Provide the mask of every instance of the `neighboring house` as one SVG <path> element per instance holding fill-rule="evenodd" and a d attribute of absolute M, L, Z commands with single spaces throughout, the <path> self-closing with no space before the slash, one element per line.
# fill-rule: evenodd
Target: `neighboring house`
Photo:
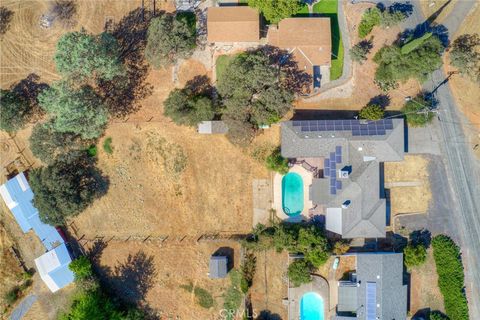
<path fill-rule="evenodd" d="M 228 43 L 239 42 L 252 43 L 259 42 L 260 38 L 260 17 L 257 10 L 246 6 L 226 6 L 224 7 L 209 7 L 207 13 L 207 39 L 209 43 Z"/>
<path fill-rule="evenodd" d="M 225 256 L 211 256 L 209 264 L 209 276 L 211 279 L 224 278 L 227 276 L 228 270 L 228 258 Z"/>
<path fill-rule="evenodd" d="M 278 27 L 270 26 L 267 37 L 270 45 L 275 46 L 288 51 L 293 57 L 298 64 L 298 68 L 311 75 L 313 79 L 313 88 L 319 88 L 330 80 L 331 52 L 332 47 L 331 40 L 331 35 L 330 18 L 320 17 L 303 17 L 299 18 L 290 18 L 284 19 L 279 22 Z"/>
<path fill-rule="evenodd" d="M 198 124 L 197 132 L 201 134 L 224 134 L 228 132 L 228 128 L 224 122 L 222 121 L 203 121 Z"/>
<path fill-rule="evenodd" d="M 387 220 L 387 206 L 383 184 L 383 162 L 404 160 L 404 126 L 403 119 L 385 119 L 377 121 L 355 120 L 318 120 L 290 121 L 282 123 L 281 152 L 282 156 L 296 162 L 324 164 L 311 171 L 315 172 L 310 189 L 309 197 L 313 204 L 325 214 L 326 222 L 326 229 L 345 238 L 374 238 L 385 237 Z"/>
<path fill-rule="evenodd" d="M 73 272 L 68 269 L 68 265 L 71 261 L 63 238 L 55 228 L 40 221 L 38 210 L 32 204 L 34 195 L 23 172 L 21 173 L 0 186 L 0 194 L 22 230 L 25 234 L 33 230 L 44 246 L 47 252 L 39 258 L 35 260 L 36 265 L 42 278 L 53 293 L 73 281 Z"/>
<path fill-rule="evenodd" d="M 349 320 L 353 319 L 362 320 L 393 319 L 398 320 L 407 318 L 407 286 L 404 282 L 403 277 L 403 253 L 358 253 L 356 256 L 356 270 L 350 274 L 350 279 L 347 281 L 339 281 L 338 286 L 338 295 L 337 316 L 332 317 L 332 320 Z"/>
<path fill-rule="evenodd" d="M 74 281 L 74 276 L 68 267 L 71 261 L 71 259 L 65 244 L 63 243 L 54 249 L 44 254 L 35 260 L 35 264 L 38 270 L 40 276 L 49 289 L 53 292 L 55 292 Z"/>

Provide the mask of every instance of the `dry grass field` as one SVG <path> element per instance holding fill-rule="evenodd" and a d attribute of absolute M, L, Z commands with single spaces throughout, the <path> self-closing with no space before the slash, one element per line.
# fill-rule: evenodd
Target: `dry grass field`
<path fill-rule="evenodd" d="M 388 187 L 390 190 L 392 216 L 401 213 L 422 213 L 427 212 L 430 201 L 432 197 L 428 174 L 428 167 L 429 161 L 425 157 L 417 155 L 406 155 L 403 162 L 389 162 L 385 163 L 385 183 L 410 183 L 410 186 L 398 186 Z"/>
<path fill-rule="evenodd" d="M 438 17 L 434 20 L 438 23 L 441 23 L 444 18 L 448 16 L 448 15 L 452 10 L 455 5 L 459 0 L 423 0 L 419 1 L 424 17 L 427 18 L 439 11 Z"/>

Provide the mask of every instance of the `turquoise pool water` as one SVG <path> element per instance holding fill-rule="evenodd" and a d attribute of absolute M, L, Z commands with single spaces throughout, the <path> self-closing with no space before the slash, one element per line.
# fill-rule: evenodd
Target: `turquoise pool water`
<path fill-rule="evenodd" d="M 296 173 L 287 173 L 282 179 L 282 208 L 285 213 L 290 216 L 295 216 L 301 214 L 304 206 L 303 181 L 302 177 Z"/>
<path fill-rule="evenodd" d="M 321 296 L 313 291 L 308 293 L 304 294 L 301 300 L 300 307 L 300 320 L 324 320 L 324 302 Z"/>

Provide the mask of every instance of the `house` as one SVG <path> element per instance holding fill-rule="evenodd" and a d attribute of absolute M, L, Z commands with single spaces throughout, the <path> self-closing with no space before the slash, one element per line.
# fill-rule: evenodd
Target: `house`
<path fill-rule="evenodd" d="M 226 43 L 239 42 L 252 43 L 260 41 L 260 17 L 258 11 L 248 6 L 225 6 L 223 7 L 209 7 L 207 13 L 207 39 L 209 43 Z"/>
<path fill-rule="evenodd" d="M 312 76 L 314 88 L 318 88 L 329 81 L 330 77 L 331 55 L 332 46 L 331 39 L 331 35 L 330 18 L 320 17 L 302 17 L 300 18 L 290 18 L 284 19 L 279 22 L 278 27 L 271 26 L 268 31 L 267 38 L 270 45 L 283 49 L 289 52 L 297 63 L 299 69 L 304 71 Z"/>
<path fill-rule="evenodd" d="M 316 163 L 318 167 L 311 170 L 314 174 L 309 190 L 309 198 L 317 210 L 323 211 L 327 230 L 344 238 L 374 238 L 385 237 L 387 220 L 387 203 L 383 183 L 383 163 L 391 161 L 402 161 L 404 156 L 404 126 L 403 119 L 385 119 L 376 121 L 356 120 L 318 120 L 290 121 L 282 123 L 281 138 L 281 155 L 293 162 L 305 164 Z"/>
<path fill-rule="evenodd" d="M 338 296 L 337 315 L 332 318 L 334 320 L 350 320 L 403 319 L 407 319 L 407 286 L 404 282 L 403 277 L 403 253 L 358 253 L 356 256 L 356 271 L 351 273 L 349 281 L 339 281 L 338 286 Z"/>
<path fill-rule="evenodd" d="M 227 274 L 228 270 L 228 258 L 225 256 L 211 256 L 209 266 L 209 277 L 213 279 L 221 278 L 225 278 Z"/>
<path fill-rule="evenodd" d="M 203 121 L 198 124 L 197 132 L 201 134 L 224 134 L 228 132 L 228 128 L 224 122 L 222 121 Z"/>
<path fill-rule="evenodd" d="M 67 268 L 71 260 L 69 255 L 62 236 L 54 227 L 44 223 L 40 219 L 38 211 L 32 204 L 34 195 L 23 172 L 22 172 L 0 186 L 0 194 L 9 209 L 23 232 L 27 233 L 32 229 L 40 240 L 45 248 L 47 252 L 39 258 L 35 259 L 35 263 L 42 279 L 53 293 L 57 291 L 73 281 L 73 272 Z"/>
<path fill-rule="evenodd" d="M 47 252 L 41 256 L 34 260 L 36 266 L 40 276 L 49 289 L 53 292 L 55 292 L 73 282 L 74 278 L 73 272 L 69 270 L 68 266 L 69 266 L 71 259 L 65 244 L 63 243 L 54 249 Z"/>

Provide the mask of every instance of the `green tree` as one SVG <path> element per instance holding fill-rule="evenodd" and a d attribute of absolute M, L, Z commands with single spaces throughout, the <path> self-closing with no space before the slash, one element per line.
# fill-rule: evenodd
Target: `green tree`
<path fill-rule="evenodd" d="M 426 33 L 422 36 L 418 38 L 412 40 L 405 44 L 401 47 L 401 54 L 404 55 L 405 55 L 416 49 L 422 45 L 425 41 L 433 35 L 433 33 L 429 32 L 427 33 Z"/>
<path fill-rule="evenodd" d="M 246 127 L 256 128 L 261 125 L 266 124 L 268 125 L 276 122 L 284 116 L 291 108 L 291 104 L 294 98 L 294 93 L 284 87 L 284 75 L 282 71 L 270 61 L 269 55 L 262 51 L 257 51 L 240 55 L 236 57 L 227 65 L 226 69 L 217 81 L 217 89 L 225 107 L 224 114 L 227 118 L 247 124 Z M 229 131 L 233 129 L 229 124 Z"/>
<path fill-rule="evenodd" d="M 360 38 L 362 39 L 366 37 L 373 29 L 375 26 L 380 25 L 382 18 L 382 12 L 377 7 L 373 7 L 366 10 L 363 14 L 360 23 L 358 27 L 358 33 Z"/>
<path fill-rule="evenodd" d="M 276 148 L 266 159 L 265 161 L 266 163 L 266 167 L 270 170 L 275 171 L 281 174 L 287 174 L 289 169 L 288 164 L 288 160 L 283 157 L 282 157 L 280 148 Z"/>
<path fill-rule="evenodd" d="M 402 109 L 408 124 L 413 127 L 421 127 L 425 126 L 432 121 L 434 117 L 434 113 L 430 111 L 431 105 L 423 96 L 424 95 L 419 95 L 411 100 L 406 102 Z"/>
<path fill-rule="evenodd" d="M 398 10 L 394 10 L 393 11 L 391 7 L 383 11 L 381 15 L 381 19 L 380 24 L 382 28 L 386 28 L 391 27 L 398 24 L 407 18 L 406 14 Z"/>
<path fill-rule="evenodd" d="M 65 314 L 60 317 L 61 320 L 76 320 L 99 319 L 122 320 L 122 314 L 116 308 L 110 298 L 105 295 L 98 289 L 91 291 L 84 291 L 75 298 L 70 309 L 69 313 Z"/>
<path fill-rule="evenodd" d="M 31 107 L 27 99 L 11 90 L 6 90 L 0 89 L 0 128 L 5 131 L 10 132 L 14 132 L 23 128 L 29 122 L 33 115 Z"/>
<path fill-rule="evenodd" d="M 84 139 L 93 139 L 99 137 L 104 131 L 108 118 L 107 110 L 101 99 L 90 86 L 85 85 L 77 89 L 72 87 L 65 82 L 61 81 L 54 84 L 48 89 L 43 91 L 38 98 L 41 105 L 53 119 L 52 128 L 59 132 L 66 133 L 68 132 L 80 135 Z"/>
<path fill-rule="evenodd" d="M 469 78 L 475 82 L 480 83 L 480 36 L 477 34 L 465 34 L 460 36 L 455 40 L 451 46 L 450 55 L 451 64 L 458 69 L 461 74 Z"/>
<path fill-rule="evenodd" d="M 421 82 L 424 82 L 432 72 L 439 68 L 442 64 L 441 55 L 444 49 L 442 44 L 437 36 L 431 36 L 411 51 L 405 54 L 401 54 L 401 48 L 397 45 L 385 46 L 376 53 L 373 59 L 378 65 L 375 75 L 375 81 L 384 91 L 396 86 L 399 81 L 403 82 L 411 78 L 416 79 Z"/>
<path fill-rule="evenodd" d="M 281 20 L 292 16 L 296 14 L 300 10 L 302 5 L 300 1 L 296 0 L 272 0 L 268 1 L 262 0 L 248 0 L 248 5 L 257 8 L 261 12 L 267 21 L 273 24 L 277 24 Z"/>
<path fill-rule="evenodd" d="M 298 240 L 296 249 L 304 254 L 305 260 L 310 263 L 313 267 L 317 268 L 324 264 L 328 259 L 330 255 L 328 248 L 328 243 L 322 231 L 318 228 L 314 226 L 310 226 L 310 227 L 299 229 Z"/>
<path fill-rule="evenodd" d="M 445 315 L 439 311 L 431 311 L 429 315 L 429 320 L 449 320 L 449 318 Z"/>
<path fill-rule="evenodd" d="M 115 38 L 110 34 L 105 32 L 98 35 L 90 35 L 83 30 L 64 34 L 58 41 L 56 51 L 54 58 L 57 70 L 62 76 L 70 78 L 76 81 L 92 79 L 103 80 L 111 80 L 116 76 L 125 73 L 120 58 L 120 52 L 118 44 Z"/>
<path fill-rule="evenodd" d="M 181 15 L 163 14 L 162 16 L 152 19 L 148 28 L 147 43 L 145 50 L 145 56 L 152 66 L 156 68 L 174 63 L 180 58 L 188 58 L 193 52 L 196 46 L 196 35 L 195 20 L 193 20 L 187 15 Z"/>
<path fill-rule="evenodd" d="M 290 281 L 294 287 L 297 287 L 303 284 L 311 282 L 311 267 L 308 263 L 308 262 L 302 259 L 297 259 L 289 265 L 288 270 L 288 276 Z"/>
<path fill-rule="evenodd" d="M 363 40 L 352 47 L 349 52 L 352 60 L 357 62 L 362 65 L 364 61 L 367 60 L 367 54 L 369 54 L 373 46 L 371 40 Z"/>
<path fill-rule="evenodd" d="M 93 276 L 93 271 L 91 263 L 87 257 L 85 256 L 80 256 L 80 257 L 74 260 L 69 264 L 69 269 L 74 273 L 75 281 L 79 281 L 90 278 Z"/>
<path fill-rule="evenodd" d="M 58 159 L 46 167 L 42 167 L 32 170 L 30 177 L 30 183 L 34 196 L 33 203 L 39 212 L 40 218 L 43 222 L 53 225 L 63 224 L 68 217 L 75 216 L 91 204 L 95 199 L 104 194 L 106 185 L 98 170 L 95 167 L 92 159 L 85 155 L 83 155 L 77 158 L 68 160 Z"/>
<path fill-rule="evenodd" d="M 198 95 L 188 88 L 181 89 L 173 89 L 164 103 L 164 114 L 172 119 L 175 123 L 180 125 L 195 126 L 200 122 L 213 119 L 215 113 L 213 103 L 211 99 L 204 95 Z"/>
<path fill-rule="evenodd" d="M 405 247 L 403 251 L 404 257 L 404 262 L 406 267 L 410 269 L 410 268 L 422 265 L 426 260 L 427 254 L 425 246 L 421 244 L 415 246 L 411 244 L 410 244 Z"/>
<path fill-rule="evenodd" d="M 78 156 L 80 153 L 85 152 L 85 150 L 92 141 L 84 140 L 78 135 L 70 133 L 64 133 L 55 131 L 50 123 L 46 123 L 44 124 L 38 124 L 33 127 L 32 133 L 29 139 L 30 149 L 35 157 L 39 158 L 43 162 L 47 164 L 53 163 L 59 156 L 74 157 Z"/>
<path fill-rule="evenodd" d="M 437 235 L 432 240 L 433 253 L 438 276 L 438 286 L 444 298 L 445 311 L 448 318 L 458 320 L 467 320 L 469 319 L 467 298 L 466 300 L 464 289 L 464 272 L 461 257 L 460 249 L 451 238 L 445 235 Z"/>
<path fill-rule="evenodd" d="M 365 106 L 361 109 L 359 113 L 359 117 L 362 119 L 373 120 L 378 120 L 383 119 L 384 115 L 385 112 L 383 108 L 375 104 L 370 104 Z"/>

